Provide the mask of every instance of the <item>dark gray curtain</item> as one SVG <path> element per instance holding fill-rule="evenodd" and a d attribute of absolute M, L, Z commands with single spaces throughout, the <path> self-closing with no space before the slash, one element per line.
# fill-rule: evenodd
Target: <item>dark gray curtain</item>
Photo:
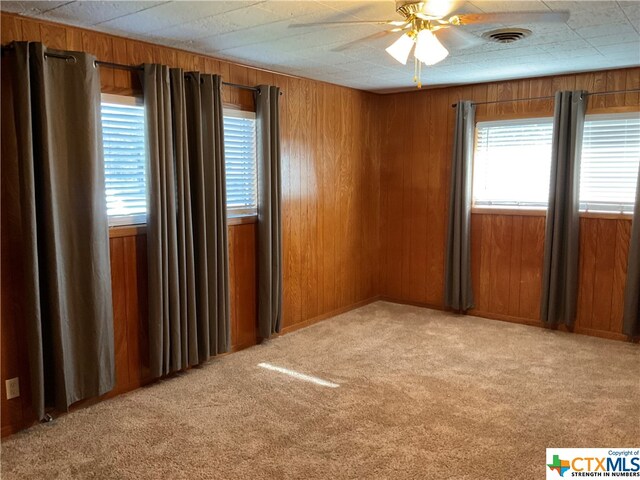
<path fill-rule="evenodd" d="M 542 287 L 541 318 L 545 323 L 553 325 L 561 323 L 571 326 L 575 320 L 578 284 L 579 236 L 579 187 L 580 161 L 587 97 L 586 91 L 565 91 L 556 93 L 555 100 L 549 196 L 546 225 Z"/>
<path fill-rule="evenodd" d="M 173 69 L 159 65 L 145 65 L 144 88 L 148 144 L 148 212 L 147 229 L 149 288 L 149 332 L 151 373 L 157 377 L 203 362 L 211 356 L 228 351 L 230 343 L 230 311 L 223 126 L 220 77 Z"/>
<path fill-rule="evenodd" d="M 1 126 L 15 135 L 15 149 L 2 157 L 2 188 L 16 189 L 9 198 L 17 199 L 21 227 L 19 232 L 2 232 L 20 236 L 24 269 L 24 292 L 23 321 L 26 329 L 34 413 L 41 419 L 48 405 L 64 411 L 76 401 L 106 393 L 114 387 L 114 359 L 113 324 L 108 229 L 100 115 L 100 80 L 93 56 L 82 53 L 53 51 L 38 43 L 19 42 L 10 56 L 10 69 L 2 74 L 11 76 L 11 92 L 3 91 L 3 110 L 10 101 L 14 112 L 8 123 Z M 45 57 L 45 53 L 70 55 L 68 59 Z"/>
<path fill-rule="evenodd" d="M 256 97 L 258 179 L 258 320 L 260 337 L 267 338 L 281 331 L 282 307 L 282 244 L 281 221 L 281 168 L 279 118 L 279 102 L 280 90 L 276 86 L 260 85 Z"/>
<path fill-rule="evenodd" d="M 639 170 L 636 191 L 635 206 L 630 243 L 625 291 L 624 308 L 624 317 L 623 329 L 624 333 L 630 336 L 636 336 L 640 335 L 640 172 Z"/>
<path fill-rule="evenodd" d="M 456 108 L 456 121 L 453 148 L 447 241 L 447 249 L 445 277 L 445 306 L 460 311 L 466 311 L 474 306 L 471 276 L 470 241 L 470 220 L 472 180 L 472 168 L 475 134 L 475 105 L 468 101 L 459 101 Z"/>

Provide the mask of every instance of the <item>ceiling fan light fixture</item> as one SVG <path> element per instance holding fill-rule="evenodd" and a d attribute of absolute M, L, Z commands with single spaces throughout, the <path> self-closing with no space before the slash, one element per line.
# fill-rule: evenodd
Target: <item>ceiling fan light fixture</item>
<path fill-rule="evenodd" d="M 419 32 L 416 39 L 416 48 L 414 54 L 417 59 L 427 65 L 433 65 L 445 59 L 449 54 L 448 50 L 444 47 L 432 32 L 428 29 L 424 29 Z"/>
<path fill-rule="evenodd" d="M 414 39 L 405 33 L 393 43 L 393 44 L 386 48 L 387 53 L 388 53 L 396 60 L 402 64 L 406 65 L 409 55 L 414 44 Z"/>

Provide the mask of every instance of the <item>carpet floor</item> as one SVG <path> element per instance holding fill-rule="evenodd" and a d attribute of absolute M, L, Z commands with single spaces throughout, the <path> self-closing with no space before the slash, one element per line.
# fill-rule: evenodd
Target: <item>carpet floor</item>
<path fill-rule="evenodd" d="M 545 477 L 545 447 L 637 447 L 640 442 L 640 349 L 635 345 L 406 306 L 377 302 L 255 347 L 218 359 L 184 374 L 70 414 L 10 437 L 2 444 L 1 479 L 361 479 L 539 479 Z M 331 382 L 319 384 L 306 377 L 294 376 L 273 369 L 275 366 Z"/>

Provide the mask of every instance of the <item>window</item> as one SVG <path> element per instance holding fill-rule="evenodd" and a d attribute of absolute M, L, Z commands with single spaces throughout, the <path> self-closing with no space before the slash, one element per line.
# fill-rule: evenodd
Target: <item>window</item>
<path fill-rule="evenodd" d="M 225 109 L 224 114 L 225 169 L 226 179 L 227 211 L 230 216 L 257 215 L 257 172 L 256 149 L 256 121 L 254 113 L 234 110 Z"/>
<path fill-rule="evenodd" d="M 546 208 L 548 200 L 553 122 L 552 118 L 538 118 L 522 120 L 483 122 L 477 123 L 473 176 L 473 205 L 484 206 L 537 207 Z"/>
<path fill-rule="evenodd" d="M 580 208 L 587 211 L 632 212 L 634 206 L 636 185 L 640 159 L 640 114 L 593 115 L 586 118 L 583 139 L 580 179 Z"/>
<path fill-rule="evenodd" d="M 144 108 L 136 97 L 119 96 L 102 94 L 101 110 L 105 171 L 107 209 L 110 226 L 142 223 L 146 223 L 146 169 Z"/>
<path fill-rule="evenodd" d="M 477 123 L 474 163 L 473 190 L 474 205 L 481 206 L 546 207 L 548 200 L 549 179 L 553 123 L 551 118 L 489 122 Z M 619 212 L 633 212 L 640 159 L 640 115 L 636 113 L 625 114 L 589 115 L 586 119 L 583 137 L 580 176 L 580 211 Z"/>

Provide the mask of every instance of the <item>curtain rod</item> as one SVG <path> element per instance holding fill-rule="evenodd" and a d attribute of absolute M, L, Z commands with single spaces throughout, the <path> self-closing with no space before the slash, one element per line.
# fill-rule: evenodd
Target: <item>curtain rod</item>
<path fill-rule="evenodd" d="M 481 105 L 503 103 L 525 101 L 536 100 L 555 99 L 555 94 L 550 96 L 544 96 L 524 98 L 511 99 L 505 100 L 501 100 L 478 102 L 471 102 L 475 105 Z M 640 89 L 628 89 L 626 90 L 615 90 L 599 92 L 587 92 L 587 96 L 600 95 L 606 95 L 623 93 L 636 92 L 640 92 Z M 457 103 L 451 105 L 454 109 L 457 105 Z"/>
<path fill-rule="evenodd" d="M 145 68 L 141 65 L 135 66 L 97 60 L 94 62 L 96 66 L 103 66 L 109 68 L 133 71 L 141 71 Z M 61 54 L 50 52 L 46 52 L 44 57 L 49 57 L 63 59 L 67 61 L 75 62 L 77 60 L 75 56 L 68 54 Z M 255 91 L 259 91 L 258 87 L 254 87 L 230 82 L 222 81 L 223 85 L 246 90 Z M 12 44 L 7 46 L 2 46 L 2 51 L 14 49 Z M 282 92 L 280 92 L 281 96 Z"/>
<path fill-rule="evenodd" d="M 114 69 L 119 69 L 131 71 L 143 71 L 144 69 L 143 65 L 136 66 L 96 60 L 95 63 L 96 65 Z M 256 87 L 249 86 L 230 82 L 223 81 L 222 83 L 223 85 L 241 89 L 253 91 L 257 92 L 260 90 Z M 75 59 L 74 55 L 61 55 L 55 54 L 45 53 L 45 56 L 54 56 L 57 58 L 65 58 L 68 60 L 71 58 Z"/>

